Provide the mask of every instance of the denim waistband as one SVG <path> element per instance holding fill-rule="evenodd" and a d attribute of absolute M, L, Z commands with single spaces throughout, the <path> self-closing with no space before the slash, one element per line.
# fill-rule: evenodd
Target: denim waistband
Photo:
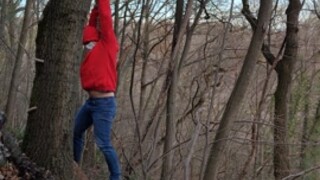
<path fill-rule="evenodd" d="M 86 100 L 90 100 L 88 101 L 93 100 L 102 100 L 115 99 L 115 96 L 111 96 L 109 97 L 90 97 Z"/>

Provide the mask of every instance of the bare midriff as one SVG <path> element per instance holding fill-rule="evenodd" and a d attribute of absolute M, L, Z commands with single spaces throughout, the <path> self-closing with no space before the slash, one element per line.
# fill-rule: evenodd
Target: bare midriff
<path fill-rule="evenodd" d="M 113 97 L 115 96 L 114 92 L 108 92 L 96 91 L 90 90 L 92 91 L 88 91 L 88 93 L 90 97 L 99 98 L 109 97 Z"/>

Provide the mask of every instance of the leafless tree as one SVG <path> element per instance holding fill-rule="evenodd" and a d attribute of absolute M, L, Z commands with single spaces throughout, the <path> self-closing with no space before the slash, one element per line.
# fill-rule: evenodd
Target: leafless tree
<path fill-rule="evenodd" d="M 274 96 L 275 96 L 274 133 L 274 139 L 275 143 L 274 150 L 274 174 L 276 179 L 280 179 L 289 175 L 290 173 L 289 161 L 288 157 L 289 151 L 287 144 L 286 146 L 287 138 L 288 104 L 288 100 L 290 93 L 290 88 L 292 80 L 292 73 L 297 56 L 298 48 L 298 35 L 297 37 L 298 30 L 299 14 L 303 4 L 298 0 L 291 0 L 286 11 L 287 15 L 287 27 L 286 36 L 283 43 L 282 47 L 278 56 L 276 57 L 271 53 L 270 48 L 267 44 L 263 44 L 262 52 L 267 60 L 274 68 L 277 73 L 278 83 L 276 91 Z M 253 28 L 254 30 L 256 21 L 249 10 L 249 6 L 248 2 L 243 1 L 244 7 L 244 13 L 247 19 Z M 284 53 L 280 60 L 281 53 Z"/>
<path fill-rule="evenodd" d="M 32 10 L 33 6 L 32 6 L 34 2 L 31 0 L 27 0 L 26 3 L 24 18 L 19 41 L 19 45 L 18 49 L 13 68 L 13 72 L 10 85 L 9 94 L 7 105 L 5 110 L 8 118 L 10 122 L 10 124 L 14 124 L 14 114 L 17 112 L 15 107 L 17 106 L 16 102 L 18 90 L 17 92 L 18 87 L 19 89 L 19 84 L 21 84 L 21 78 L 20 80 L 21 74 L 21 69 L 23 61 L 23 56 L 25 53 L 25 48 L 27 43 L 29 31 L 29 27 L 31 23 L 32 19 Z"/>
<path fill-rule="evenodd" d="M 213 145 L 212 144 L 210 155 L 204 176 L 204 180 L 215 179 L 218 172 L 218 168 L 220 163 L 221 155 L 225 147 L 225 145 L 229 136 L 230 130 L 232 123 L 236 117 L 241 106 L 241 103 L 243 98 L 243 94 L 245 94 L 249 84 L 251 75 L 254 70 L 257 58 L 259 54 L 259 50 L 262 46 L 265 34 L 267 30 L 269 20 L 271 15 L 272 1 L 260 1 L 260 5 L 257 24 L 245 59 L 242 69 L 235 86 L 229 99 L 227 104 L 219 126 Z"/>

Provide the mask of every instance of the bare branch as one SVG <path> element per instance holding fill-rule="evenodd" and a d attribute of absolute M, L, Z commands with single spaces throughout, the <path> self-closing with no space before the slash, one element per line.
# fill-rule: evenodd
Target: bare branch
<path fill-rule="evenodd" d="M 257 24 L 257 19 L 253 14 L 250 9 L 249 3 L 248 0 L 242 0 L 243 6 L 242 13 L 250 24 L 253 31 L 254 29 L 255 31 Z M 263 42 L 262 48 L 262 52 L 264 56 L 271 65 L 275 63 L 276 59 L 276 58 L 272 53 L 270 49 L 270 46 Z"/>
<path fill-rule="evenodd" d="M 314 12 L 319 19 L 320 19 L 320 12 L 316 9 L 318 9 L 318 6 L 316 0 L 313 0 L 314 10 Z"/>
<path fill-rule="evenodd" d="M 297 179 L 297 178 L 305 175 L 312 172 L 313 171 L 320 169 L 320 165 L 318 165 L 314 167 L 308 169 L 292 175 L 290 175 L 282 179 L 283 180 L 290 180 L 288 179 L 292 180 Z"/>

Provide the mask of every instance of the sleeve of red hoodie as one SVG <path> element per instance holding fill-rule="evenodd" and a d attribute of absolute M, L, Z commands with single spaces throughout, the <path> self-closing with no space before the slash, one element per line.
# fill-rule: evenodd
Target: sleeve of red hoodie
<path fill-rule="evenodd" d="M 96 27 L 97 25 L 97 18 L 99 15 L 98 7 L 96 5 L 92 10 L 90 14 L 89 21 L 88 25 L 91 26 Z"/>
<path fill-rule="evenodd" d="M 110 4 L 110 0 L 98 0 L 99 18 L 100 22 L 100 26 L 102 38 L 102 41 L 104 41 L 107 43 L 114 45 L 116 49 L 118 49 L 118 45 L 115 34 L 113 28 L 113 22 L 112 17 Z"/>

